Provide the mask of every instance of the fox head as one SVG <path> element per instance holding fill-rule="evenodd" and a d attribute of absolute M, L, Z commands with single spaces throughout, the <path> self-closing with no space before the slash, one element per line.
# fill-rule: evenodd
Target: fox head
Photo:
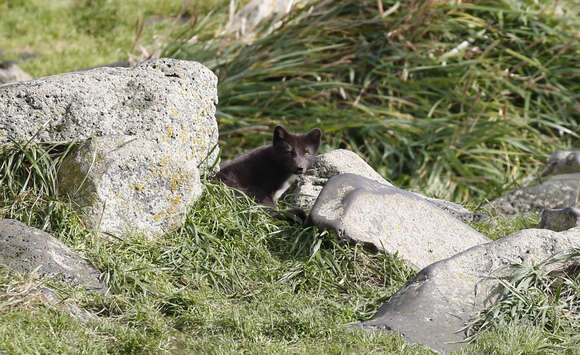
<path fill-rule="evenodd" d="M 303 174 L 311 165 L 319 147 L 322 133 L 320 129 L 316 128 L 307 133 L 298 134 L 289 132 L 281 126 L 277 126 L 274 130 L 273 139 L 273 146 L 279 157 L 281 162 L 288 172 L 295 174 Z"/>

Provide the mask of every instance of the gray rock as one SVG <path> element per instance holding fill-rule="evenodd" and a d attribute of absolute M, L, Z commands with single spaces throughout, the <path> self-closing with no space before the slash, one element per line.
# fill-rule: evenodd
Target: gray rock
<path fill-rule="evenodd" d="M 265 21 L 272 20 L 280 20 L 282 16 L 288 14 L 296 4 L 305 3 L 309 0 L 270 0 L 266 1 L 260 0 L 252 0 L 237 12 L 233 14 L 234 9 L 230 7 L 230 19 L 225 27 L 225 32 L 230 33 L 236 33 L 240 36 L 245 37 L 252 37 L 256 28 Z M 280 25 L 275 23 L 274 28 Z M 233 1 L 230 5 L 231 6 L 235 3 Z"/>
<path fill-rule="evenodd" d="M 549 229 L 557 232 L 580 226 L 580 209 L 569 207 L 568 208 L 558 209 L 547 209 L 543 211 L 540 223 L 538 228 L 543 229 Z"/>
<path fill-rule="evenodd" d="M 289 197 L 289 202 L 297 207 L 306 211 L 310 211 L 327 181 L 332 177 L 340 174 L 349 173 L 358 175 L 389 186 L 394 186 L 385 179 L 371 167 L 358 155 L 350 150 L 338 149 L 315 157 L 312 167 L 305 174 L 297 175 L 287 193 Z M 487 216 L 480 214 L 473 213 L 462 206 L 458 204 L 440 199 L 428 198 L 416 193 L 410 192 L 425 199 L 456 217 L 465 222 L 480 222 L 490 220 Z"/>
<path fill-rule="evenodd" d="M 59 193 L 70 196 L 81 209 L 81 215 L 87 227 L 121 237 L 130 232 L 140 232 L 155 237 L 179 226 L 182 222 L 189 207 L 200 197 L 202 190 L 198 169 L 195 162 L 186 158 L 184 152 L 175 151 L 164 145 L 142 138 L 127 136 L 108 136 L 92 138 L 81 145 L 64 160 L 59 171 Z"/>
<path fill-rule="evenodd" d="M 9 61 L 0 62 L 0 85 L 13 82 L 31 80 L 32 78 L 29 74 L 22 70 L 15 62 Z"/>
<path fill-rule="evenodd" d="M 411 342 L 423 344 L 442 352 L 451 351 L 464 347 L 465 343 L 452 343 L 465 340 L 465 334 L 459 330 L 480 311 L 492 304 L 497 298 L 497 280 L 493 278 L 511 274 L 510 265 L 515 263 L 527 265 L 537 264 L 556 253 L 580 247 L 580 227 L 559 233 L 547 230 L 533 229 L 523 230 L 493 242 L 473 247 L 454 256 L 431 265 L 422 270 L 382 306 L 373 319 L 360 324 L 366 327 L 398 331 Z"/>
<path fill-rule="evenodd" d="M 541 173 L 542 176 L 555 175 L 574 173 L 580 173 L 580 151 L 557 151 L 550 156 L 546 164 Z"/>
<path fill-rule="evenodd" d="M 217 99 L 217 78 L 211 71 L 199 63 L 169 59 L 158 59 L 145 62 L 133 68 L 99 68 L 91 70 L 61 74 L 29 81 L 10 84 L 0 87 L 0 145 L 8 143 L 12 139 L 26 141 L 33 138 L 36 142 L 70 141 L 74 139 L 86 139 L 93 136 L 118 135 L 134 135 L 151 140 L 183 154 L 187 159 L 199 163 L 212 151 L 206 163 L 212 167 L 218 153 L 216 148 L 218 135 L 217 124 L 214 116 Z"/>
<path fill-rule="evenodd" d="M 439 260 L 447 258 L 475 245 L 489 242 L 489 239 L 425 199 L 409 192 L 392 186 L 384 185 L 372 180 L 353 174 L 341 174 L 330 179 L 320 194 L 310 214 L 314 223 L 319 226 L 335 230 L 341 238 L 360 243 L 370 243 L 380 250 L 395 254 L 419 269 Z"/>
<path fill-rule="evenodd" d="M 64 299 L 57 294 L 55 290 L 46 287 L 42 287 L 31 291 L 34 295 L 36 299 L 46 305 L 49 305 L 60 311 L 67 312 L 76 318 L 83 322 L 87 322 L 93 320 L 97 318 L 94 314 L 89 312 L 86 310 L 81 308 L 69 299 Z"/>
<path fill-rule="evenodd" d="M 354 152 L 342 149 L 338 149 L 327 153 L 321 154 L 316 156 L 311 167 L 305 174 L 297 175 L 288 192 L 290 196 L 289 201 L 294 205 L 304 210 L 309 211 L 312 207 L 327 181 L 334 176 L 345 173 L 350 173 L 362 176 L 386 185 L 393 186 L 387 181 Z"/>
<path fill-rule="evenodd" d="M 38 274 L 47 276 L 56 277 L 60 280 L 76 285 L 81 285 L 88 289 L 101 292 L 105 292 L 105 285 L 99 281 L 100 272 L 90 265 L 87 261 L 71 251 L 67 246 L 49 234 L 36 228 L 30 227 L 16 220 L 0 219 L 0 265 L 8 267 L 17 272 L 31 272 L 39 266 Z"/>
<path fill-rule="evenodd" d="M 540 184 L 516 190 L 506 195 L 493 200 L 488 207 L 500 213 L 510 215 L 522 213 L 535 212 L 545 209 L 557 209 L 574 206 L 578 207 L 577 195 L 580 187 L 580 172 L 573 174 L 567 174 L 550 176 L 547 181 Z"/>

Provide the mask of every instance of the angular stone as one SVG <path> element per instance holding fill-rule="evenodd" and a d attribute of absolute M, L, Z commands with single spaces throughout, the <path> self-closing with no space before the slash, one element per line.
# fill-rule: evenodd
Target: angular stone
<path fill-rule="evenodd" d="M 76 285 L 81 285 L 90 290 L 105 292 L 105 286 L 99 279 L 100 273 L 84 259 L 70 250 L 67 246 L 46 232 L 26 225 L 16 220 L 0 219 L 0 265 L 7 266 L 17 272 L 31 272 L 39 267 L 38 274 L 56 277 L 61 280 Z"/>
<path fill-rule="evenodd" d="M 371 320 L 361 323 L 363 327 L 391 330 L 399 332 L 409 341 L 426 345 L 440 352 L 453 351 L 465 346 L 465 343 L 453 343 L 465 340 L 465 334 L 459 330 L 480 311 L 491 305 L 496 299 L 498 283 L 496 277 L 508 276 L 512 272 L 508 266 L 515 263 L 529 265 L 537 264 L 556 253 L 569 251 L 580 246 L 580 227 L 559 233 L 547 230 L 533 229 L 523 230 L 498 240 L 473 247 L 449 258 L 430 265 L 422 270 L 411 280 L 385 303 Z"/>
<path fill-rule="evenodd" d="M 133 135 L 152 140 L 184 155 L 187 160 L 193 160 L 196 164 L 201 162 L 208 156 L 207 165 L 212 166 L 218 154 L 217 143 L 218 136 L 217 123 L 214 116 L 217 102 L 217 77 L 200 63 L 170 59 L 148 60 L 133 68 L 114 68 L 106 67 L 83 71 L 61 74 L 25 82 L 18 82 L 0 87 L 0 146 L 9 143 L 11 139 L 26 141 L 32 139 L 37 142 L 70 141 L 74 139 L 86 139 L 93 136 L 118 135 Z"/>
<path fill-rule="evenodd" d="M 327 181 L 332 177 L 340 174 L 349 173 L 355 174 L 389 186 L 393 186 L 364 161 L 360 156 L 350 150 L 339 149 L 316 156 L 312 167 L 304 174 L 296 176 L 287 193 L 290 203 L 299 208 L 306 211 L 310 211 Z M 429 201 L 433 204 L 465 222 L 480 222 L 490 220 L 487 216 L 480 214 L 473 213 L 460 205 L 449 201 L 425 197 L 419 194 L 411 192 L 414 194 Z"/>
<path fill-rule="evenodd" d="M 489 239 L 446 212 L 435 206 L 429 201 L 417 195 L 395 187 L 381 184 L 375 181 L 353 174 L 341 174 L 330 179 L 320 194 L 311 212 L 310 216 L 316 225 L 336 231 L 341 238 L 360 243 L 370 243 L 378 249 L 397 255 L 419 269 L 437 261 L 447 258 L 475 245 L 489 242 Z"/>
<path fill-rule="evenodd" d="M 580 209 L 570 207 L 562 209 L 547 209 L 543 211 L 540 223 L 538 228 L 543 229 L 549 229 L 557 232 L 580 226 Z"/>
<path fill-rule="evenodd" d="M 165 233 L 179 226 L 182 222 L 189 207 L 201 196 L 202 187 L 196 162 L 187 159 L 181 154 L 149 140 L 131 136 L 107 136 L 89 139 L 75 150 L 63 161 L 58 177 L 60 194 L 69 196 L 82 209 L 81 217 L 87 227 L 121 237 L 130 232 L 139 232 L 154 237 Z"/>
<path fill-rule="evenodd" d="M 572 206 L 578 207 L 577 195 L 580 188 L 580 173 L 568 174 L 550 176 L 546 181 L 538 185 L 522 188 L 494 200 L 490 203 L 489 208 L 503 214 L 509 215 L 532 212 L 537 212 L 546 209 L 558 209 Z"/>
<path fill-rule="evenodd" d="M 578 151 L 557 151 L 549 157 L 549 158 L 541 173 L 542 176 L 555 175 L 567 174 L 572 173 L 580 173 L 580 150 Z"/>

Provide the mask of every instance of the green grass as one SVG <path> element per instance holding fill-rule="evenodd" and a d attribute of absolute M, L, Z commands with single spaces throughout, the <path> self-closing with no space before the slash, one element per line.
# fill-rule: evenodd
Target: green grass
<path fill-rule="evenodd" d="M 174 31 L 179 33 L 204 17 L 207 13 L 225 6 L 225 1 L 219 0 L 201 1 L 184 8 L 184 0 L 136 0 L 120 1 L 98 0 L 0 0 L 0 12 L 2 16 L 0 23 L 0 50 L 4 51 L 3 59 L 17 60 L 19 65 L 34 77 L 38 77 L 76 70 L 115 62 L 128 59 L 131 54 L 143 58 L 139 46 L 147 47 L 150 53 L 160 46 L 167 38 L 171 38 Z M 19 56 L 28 53 L 35 56 L 21 61 Z M 178 13 L 183 16 L 177 20 Z M 143 24 L 142 31 L 137 30 Z"/>
<path fill-rule="evenodd" d="M 547 155 L 557 149 L 580 145 L 578 138 L 580 117 L 578 56 L 580 52 L 578 7 L 571 2 L 548 1 L 538 5 L 531 1 L 489 1 L 457 6 L 441 2 L 410 2 L 382 1 L 387 15 L 381 18 L 375 0 L 337 2 L 316 2 L 316 6 L 295 13 L 284 26 L 247 46 L 227 36 L 189 44 L 181 40 L 167 46 L 164 55 L 201 61 L 216 72 L 220 79 L 218 114 L 223 151 L 234 156 L 247 147 L 263 142 L 269 133 L 261 130 L 261 126 L 282 123 L 299 130 L 319 126 L 325 133 L 326 149 L 344 147 L 359 153 L 380 173 L 400 186 L 415 189 L 433 196 L 459 201 L 492 198 L 513 187 L 525 177 L 535 173 Z M 204 28 L 200 27 L 183 36 L 184 41 L 194 34 L 204 38 Z M 553 10 L 557 4 L 566 10 L 561 16 Z M 467 47 L 454 53 L 466 41 Z"/>
<path fill-rule="evenodd" d="M 71 204 L 58 200 L 50 188 L 50 171 L 57 170 L 62 156 L 70 146 L 32 145 L 4 149 L 0 161 L 21 161 L 9 167 L 13 189 L 5 189 L 0 205 L 0 217 L 19 219 L 52 233 L 87 259 L 101 271 L 110 288 L 108 295 L 96 294 L 37 277 L 35 273 L 20 275 L 4 270 L 0 275 L 0 352 L 17 353 L 45 352 L 116 353 L 149 353 L 170 352 L 193 353 L 386 353 L 431 354 L 430 349 L 410 344 L 395 334 L 353 329 L 350 325 L 370 318 L 381 304 L 414 274 L 404 263 L 389 255 L 373 253 L 359 246 L 342 243 L 332 233 L 273 219 L 264 209 L 235 191 L 215 182 L 204 181 L 206 189 L 201 199 L 190 211 L 182 228 L 155 240 L 138 234 L 113 242 L 83 228 Z M 578 344 L 568 329 L 579 326 L 575 318 L 562 320 L 562 331 L 555 332 L 539 324 L 520 325 L 520 319 L 506 316 L 478 327 L 478 341 L 468 346 L 466 353 L 484 353 L 491 348 L 498 353 L 542 353 L 566 345 L 573 354 Z M 84 321 L 56 306 L 43 303 L 33 291 L 40 287 L 54 287 L 63 298 L 94 314 L 91 320 Z M 535 220 L 505 221 L 496 217 L 498 224 L 481 231 L 498 237 Z M 538 288 L 528 295 L 533 298 L 554 296 Z M 560 292 L 568 302 L 577 302 L 576 292 Z M 43 166 L 44 175 L 37 173 L 33 166 Z M 531 336 L 520 337 L 527 331 Z"/>
<path fill-rule="evenodd" d="M 319 126 L 325 130 L 323 151 L 345 146 L 364 156 L 379 172 L 401 186 L 435 196 L 467 201 L 475 207 L 537 172 L 545 156 L 557 148 L 580 146 L 578 139 L 578 9 L 570 2 L 503 1 L 468 3 L 458 7 L 443 3 L 427 6 L 417 0 L 406 3 L 383 1 L 386 16 L 380 18 L 375 0 L 320 3 L 307 17 L 302 11 L 272 35 L 262 33 L 254 44 L 245 45 L 226 37 L 216 37 L 226 17 L 226 2 L 201 2 L 183 14 L 192 23 L 173 25 L 173 17 L 182 10 L 182 1 L 0 0 L 0 46 L 8 58 L 29 50 L 41 56 L 21 61 L 23 68 L 38 76 L 126 59 L 133 50 L 136 20 L 157 17 L 159 21 L 147 21 L 138 42 L 153 49 L 156 37 L 171 38 L 170 43 L 161 42 L 167 55 L 198 60 L 213 68 L 220 77 L 218 112 L 223 156 L 228 157 L 269 140 L 271 132 L 262 128 L 282 122 L 297 131 Z M 91 293 L 30 274 L 19 275 L 7 270 L 0 271 L 0 353 L 242 353 L 343 354 L 374 353 L 433 354 L 428 348 L 409 344 L 393 333 L 358 331 L 349 326 L 367 318 L 414 274 L 401 260 L 341 242 L 330 232 L 274 219 L 259 206 L 225 186 L 204 180 L 206 188 L 201 200 L 190 209 L 183 227 L 156 240 L 137 234 L 114 243 L 85 228 L 70 202 L 59 198 L 55 173 L 72 144 L 20 144 L 0 150 L 0 218 L 14 218 L 51 233 L 100 269 L 111 290 L 107 295 Z M 475 341 L 458 354 L 515 354 L 578 353 L 577 274 L 547 275 L 536 268 L 523 269 L 512 279 L 502 280 L 506 288 L 499 302 L 474 320 Z M 495 224 L 474 226 L 494 240 L 538 223 L 539 215 L 509 219 L 493 216 Z M 40 287 L 53 287 L 62 297 L 94 315 L 89 321 L 80 319 L 58 306 L 45 304 L 34 290 Z M 461 55 L 440 59 L 469 37 L 474 40 Z M 184 43 L 197 34 L 197 42 Z M 564 6 L 562 15 L 554 6 Z"/>

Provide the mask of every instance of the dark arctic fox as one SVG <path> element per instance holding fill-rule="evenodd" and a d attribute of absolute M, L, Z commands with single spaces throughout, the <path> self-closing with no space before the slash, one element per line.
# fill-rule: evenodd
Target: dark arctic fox
<path fill-rule="evenodd" d="M 239 189 L 260 203 L 271 207 L 275 207 L 278 190 L 285 188 L 290 177 L 294 174 L 302 174 L 311 166 L 313 158 L 316 154 L 320 143 L 321 135 L 321 129 L 314 129 L 307 133 L 300 134 L 290 133 L 281 126 L 276 126 L 274 131 L 272 144 L 259 147 L 225 164 L 214 178 L 222 181 L 227 185 Z"/>

